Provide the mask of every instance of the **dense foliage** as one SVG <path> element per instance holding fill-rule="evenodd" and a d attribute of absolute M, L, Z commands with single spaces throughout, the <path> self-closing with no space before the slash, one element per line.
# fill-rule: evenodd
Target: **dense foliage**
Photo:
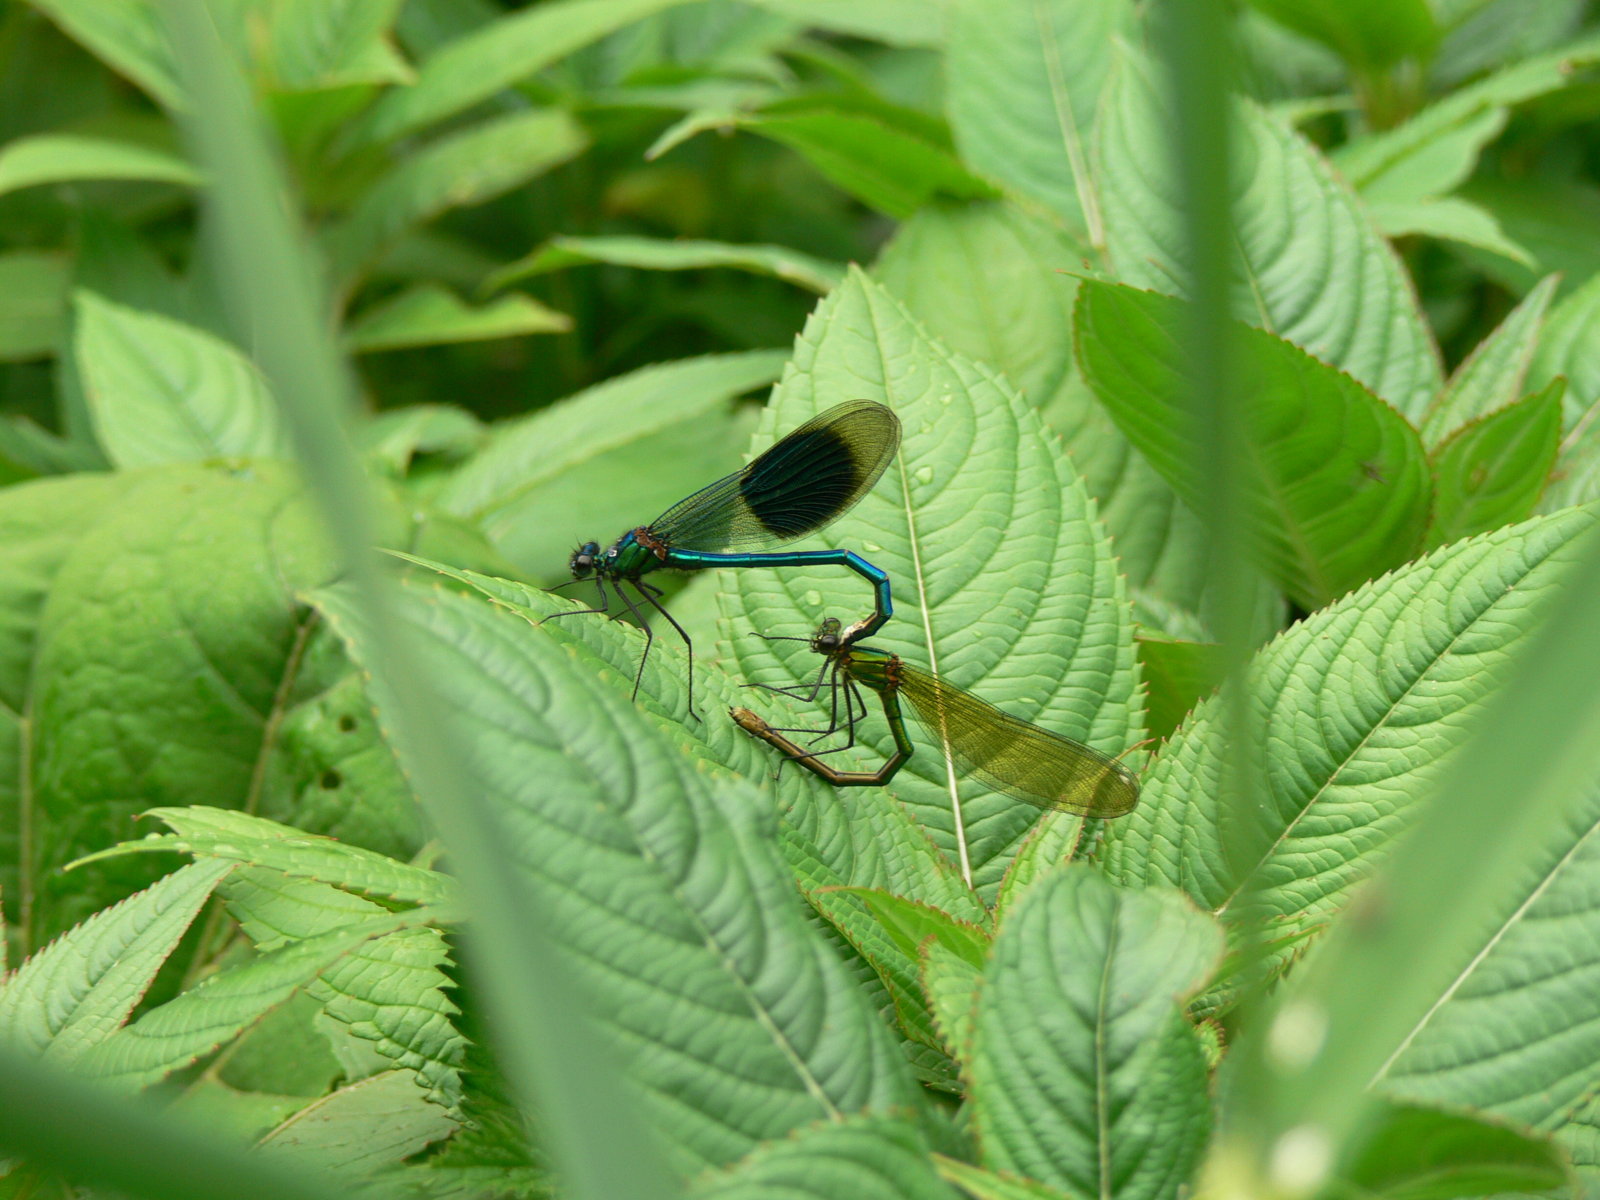
<path fill-rule="evenodd" d="M 463 760 L 456 783 L 499 821 L 498 854 L 612 1060 L 584 1066 L 620 1074 L 677 1181 L 694 1196 L 1162 1200 L 1238 1186 L 1228 1130 L 1285 1126 L 1257 1183 L 1276 1195 L 1444 1197 L 1600 1191 L 1599 749 L 1592 690 L 1533 689 L 1548 746 L 1502 744 L 1489 724 L 1540 664 L 1533 648 L 1590 561 L 1600 455 L 1600 19 L 1585 0 L 1257 0 L 1232 12 L 1232 375 L 1248 579 L 1207 569 L 1211 479 L 1189 408 L 1191 268 L 1163 45 L 1135 0 L 218 0 L 209 11 L 275 135 L 362 403 L 351 424 L 395 582 L 394 611 Z M 398 1196 L 547 1196 L 568 1106 L 603 1145 L 609 1120 L 574 1077 L 535 1096 L 481 981 L 506 968 L 474 936 L 473 892 L 418 804 L 404 690 L 364 633 L 372 620 L 296 464 L 293 417 L 223 302 L 231 283 L 205 194 L 230 185 L 181 134 L 194 97 L 159 0 L 0 0 L 0 1046 L 157 1103 L 253 1154 Z M 1009 711 L 1142 767 L 1140 806 L 1114 823 L 1038 811 L 956 775 L 926 743 L 887 789 L 836 789 L 779 761 L 726 718 L 744 704 L 786 727 L 818 723 L 817 707 L 744 685 L 796 683 L 817 667 L 801 641 L 823 617 L 865 615 L 868 589 L 838 568 L 706 571 L 676 579 L 666 602 L 695 642 L 695 719 L 680 644 L 662 627 L 633 700 L 642 636 L 632 624 L 559 614 L 573 545 L 620 536 L 834 402 L 887 403 L 905 428 L 900 454 L 874 492 L 807 546 L 853 548 L 892 576 L 897 617 L 874 641 Z M 1414 850 L 1415 975 L 1380 980 L 1350 1025 L 1321 980 L 1387 920 L 1380 878 L 1416 828 L 1470 830 L 1507 774 L 1503 872 L 1469 879 Z M 9 1145 L 0 1196 L 70 1196 L 82 1164 Z M 1276 1070 L 1372 1097 L 1361 1121 L 1320 1126 Z M 875 714 L 839 765 L 871 770 L 891 744 Z M 1223 684 L 1227 631 L 1250 631 L 1248 672 Z"/>

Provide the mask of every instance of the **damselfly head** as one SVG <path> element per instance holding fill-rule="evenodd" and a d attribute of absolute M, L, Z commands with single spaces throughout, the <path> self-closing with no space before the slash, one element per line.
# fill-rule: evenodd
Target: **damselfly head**
<path fill-rule="evenodd" d="M 816 653 L 829 654 L 838 649 L 841 643 L 841 623 L 837 618 L 826 617 L 819 625 L 811 641 L 811 649 Z"/>
<path fill-rule="evenodd" d="M 571 573 L 575 579 L 583 579 L 587 577 L 594 571 L 600 551 L 598 543 L 591 541 L 583 544 L 574 552 L 570 560 Z"/>

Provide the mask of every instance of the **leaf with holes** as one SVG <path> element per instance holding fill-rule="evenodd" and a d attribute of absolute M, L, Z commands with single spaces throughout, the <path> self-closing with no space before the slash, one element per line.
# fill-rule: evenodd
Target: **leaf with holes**
<path fill-rule="evenodd" d="M 855 550 L 886 571 L 894 582 L 898 619 L 873 641 L 1015 715 L 1114 755 L 1141 738 L 1131 617 L 1109 546 L 1080 480 L 1055 441 L 1044 437 L 1037 412 L 990 371 L 935 343 L 882 287 L 857 271 L 813 313 L 763 425 L 760 444 L 847 396 L 889 403 L 904 424 L 900 456 L 874 490 L 826 532 L 828 544 Z M 815 675 L 817 658 L 793 642 L 755 642 L 743 630 L 794 636 L 809 634 L 825 614 L 853 619 L 866 611 L 863 588 L 843 586 L 838 572 L 799 568 L 782 572 L 726 571 L 720 577 L 731 654 L 741 676 L 776 685 Z M 924 741 L 890 787 L 950 856 L 968 861 L 979 891 L 991 896 L 1017 844 L 1043 814 L 949 772 L 938 749 Z M 858 732 L 873 753 L 857 753 L 856 762 L 868 765 L 889 743 L 875 715 Z"/>

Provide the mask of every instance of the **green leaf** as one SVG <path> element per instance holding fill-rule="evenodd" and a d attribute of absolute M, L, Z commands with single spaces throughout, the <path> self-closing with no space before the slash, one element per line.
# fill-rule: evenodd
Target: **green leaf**
<path fill-rule="evenodd" d="M 411 1071 L 433 1101 L 455 1114 L 462 1103 L 461 1067 L 466 1043 L 453 1022 L 458 1010 L 446 993 L 453 985 L 443 970 L 451 961 L 442 933 L 434 928 L 414 928 L 370 940 L 327 969 L 307 990 L 323 1007 L 321 1017 L 341 1028 L 346 1037 L 359 1040 L 365 1055 L 384 1066 L 399 1066 Z M 383 914 L 383 906 L 306 878 L 286 878 L 273 870 L 246 867 L 231 877 L 221 889 L 231 913 L 261 951 L 305 941 Z M 370 1072 L 347 1068 L 346 1073 L 354 1078 Z"/>
<path fill-rule="evenodd" d="M 889 403 L 904 424 L 901 451 L 879 486 L 827 531 L 827 544 L 857 550 L 893 578 L 898 619 L 873 642 L 1023 718 L 1114 755 L 1141 737 L 1130 613 L 1109 548 L 1082 483 L 1057 444 L 1043 436 L 1037 412 L 990 371 L 933 341 L 882 287 L 856 271 L 812 314 L 762 428 L 762 444 L 846 396 Z M 744 632 L 808 635 L 825 614 L 851 619 L 867 611 L 865 588 L 844 586 L 836 569 L 797 568 L 786 571 L 722 571 L 727 638 L 739 675 L 752 682 L 788 683 L 815 675 L 816 657 L 794 643 L 757 641 Z M 1017 844 L 1044 815 L 968 780 L 953 779 L 937 747 L 924 741 L 890 787 L 946 853 L 959 862 L 964 839 L 976 886 L 990 896 Z M 858 738 L 857 764 L 879 763 L 888 739 L 874 707 Z"/>
<path fill-rule="evenodd" d="M 117 466 L 132 467 L 225 457 L 280 457 L 288 455 L 287 439 L 279 427 L 276 410 L 257 369 L 245 355 L 212 334 L 160 315 L 122 307 L 85 290 L 76 297 L 77 327 L 74 350 L 99 440 Z"/>
<path fill-rule="evenodd" d="M 770 801 L 680 751 L 679 744 L 633 706 L 619 680 L 576 660 L 557 637 L 477 597 L 406 584 L 397 610 L 462 744 L 471 748 L 469 786 L 493 798 L 509 863 L 551 917 L 550 934 L 565 949 L 591 1009 L 656 1118 L 658 1130 L 682 1170 L 725 1164 L 802 1124 L 854 1111 L 916 1105 L 915 1093 L 896 1045 L 829 946 L 807 922 L 772 840 Z M 326 591 L 320 602 L 343 632 L 354 618 L 342 596 Z M 386 713 L 391 697 L 379 692 L 378 711 Z"/>
<path fill-rule="evenodd" d="M 361 196 L 347 217 L 330 231 L 330 255 L 338 278 L 349 280 L 362 272 L 376 256 L 412 228 L 451 208 L 478 204 L 499 195 L 574 157 L 589 144 L 585 132 L 569 114 L 559 110 L 532 110 L 500 116 L 447 135 L 405 157 Z"/>
<path fill-rule="evenodd" d="M 1569 380 L 1564 409 L 1563 428 L 1570 430 L 1600 397 L 1600 271 L 1555 305 L 1544 324 L 1527 376 L 1527 387 L 1542 388 L 1559 376 Z"/>
<path fill-rule="evenodd" d="M 1096 116 L 1113 57 L 1106 52 L 1115 39 L 1135 35 L 1136 9 L 1128 0 L 957 0 L 949 6 L 946 103 L 956 142 L 966 163 L 1020 196 L 1041 204 L 1069 227 L 1100 243 L 1100 220 L 1091 186 L 1090 165 Z"/>
<path fill-rule="evenodd" d="M 1223 681 L 1223 660 L 1220 647 L 1212 643 L 1200 643 L 1142 633 L 1137 641 L 1142 676 L 1146 684 L 1146 724 L 1151 737 L 1166 738 L 1172 734 L 1196 705 Z"/>
<path fill-rule="evenodd" d="M 996 939 L 976 1008 L 970 1066 L 972 1117 L 986 1166 L 1023 1175 L 1079 1195 L 1137 1198 L 1173 1197 L 1186 1184 L 1210 1133 L 1211 1115 L 1204 1055 L 1179 1005 L 1203 985 L 1221 958 L 1221 936 L 1215 924 L 1175 894 L 1161 890 L 1119 891 L 1090 867 L 1065 866 L 1041 879 L 1015 904 Z"/>
<path fill-rule="evenodd" d="M 724 1174 L 702 1178 L 686 1193 L 690 1200 L 877 1200 L 956 1200 L 956 1193 L 939 1179 L 920 1133 L 908 1123 L 883 1117 L 869 1116 L 811 1126 L 789 1139 L 764 1145 Z"/>
<path fill-rule="evenodd" d="M 1236 106 L 1234 128 L 1237 179 L 1231 193 L 1236 254 L 1233 315 L 1272 332 L 1349 373 L 1412 420 L 1419 418 L 1442 384 L 1439 356 L 1409 280 L 1393 249 L 1377 232 L 1358 198 L 1309 141 L 1249 103 Z M 1108 251 L 1118 279 L 1134 285 L 1182 295 L 1187 286 L 1180 256 L 1185 221 L 1165 149 L 1173 119 L 1142 61 L 1125 51 L 1125 61 L 1113 77 L 1100 121 L 1100 188 Z"/>
<path fill-rule="evenodd" d="M 199 186 L 200 176 L 186 160 L 166 150 L 139 142 L 71 134 L 42 134 L 17 139 L 0 148 L 0 194 L 40 185 L 91 180 L 131 180 Z"/>
<path fill-rule="evenodd" d="M 930 905 L 899 896 L 882 889 L 856 887 L 841 890 L 860 899 L 899 948 L 909 956 L 914 956 L 929 938 L 958 955 L 975 968 L 982 968 L 988 952 L 990 936 L 986 930 L 957 920 L 949 914 Z"/>
<path fill-rule="evenodd" d="M 1462 255 L 1514 294 L 1526 293 L 1547 274 L 1560 272 L 1569 287 L 1600 272 L 1600 247 L 1591 234 L 1600 218 L 1600 190 L 1582 180 L 1543 176 L 1514 176 L 1499 172 L 1482 172 L 1462 186 L 1455 196 L 1488 212 L 1504 236 L 1531 256 L 1531 265 L 1523 265 L 1498 253 L 1484 253 L 1467 248 Z"/>
<path fill-rule="evenodd" d="M 570 318 L 524 295 L 506 296 L 478 308 L 467 305 L 446 288 L 423 283 L 359 313 L 348 326 L 345 337 L 347 347 L 358 354 L 409 347 L 500 339 L 539 333 L 568 332 L 573 326 Z"/>
<path fill-rule="evenodd" d="M 475 415 L 463 409 L 448 405 L 422 404 L 388 410 L 377 415 L 360 429 L 360 438 L 364 452 L 396 475 L 403 475 L 420 455 L 438 455 L 450 460 L 463 460 L 483 445 L 488 430 Z"/>
<path fill-rule="evenodd" d="M 415 84 L 389 93 L 375 107 L 362 132 L 369 140 L 389 140 L 470 108 L 615 31 L 686 2 L 682 0 L 559 0 L 521 12 L 499 17 L 444 45 L 421 64 Z"/>
<path fill-rule="evenodd" d="M 1467 737 L 1471 715 L 1500 684 L 1522 639 L 1537 627 L 1546 598 L 1564 576 L 1569 546 L 1590 523 L 1581 512 L 1569 512 L 1451 544 L 1295 624 L 1254 658 L 1249 675 L 1251 693 L 1271 700 L 1258 717 L 1269 756 L 1262 773 L 1262 811 L 1255 827 L 1229 832 L 1231 850 L 1224 854 L 1216 729 L 1221 698 L 1205 700 L 1145 773 L 1140 806 L 1109 829 L 1100 860 L 1112 881 L 1129 888 L 1161 883 L 1182 888 L 1202 907 L 1230 919 L 1263 918 L 1268 935 L 1299 933 L 1327 920 L 1417 814 L 1417 804 Z M 1280 966 L 1294 948 L 1286 946 L 1269 957 Z M 1250 913 L 1235 911 L 1253 897 Z"/>
<path fill-rule="evenodd" d="M 1198 521 L 1121 433 L 1076 370 L 1070 328 L 1078 278 L 1068 272 L 1087 259 L 1088 251 L 1047 223 L 1003 202 L 925 207 L 902 225 L 884 250 L 873 272 L 929 331 L 950 348 L 999 370 L 1039 408 L 1047 425 L 1062 435 L 1111 538 L 1122 572 L 1131 585 L 1195 613 L 1201 606 L 1205 575 L 1204 540 Z"/>
<path fill-rule="evenodd" d="M 1335 1190 L 1378 1200 L 1453 1200 L 1457 1198 L 1524 1193 L 1573 1193 L 1573 1172 L 1560 1149 L 1546 1138 L 1474 1115 L 1389 1104 L 1380 1110 L 1376 1130 L 1354 1159 L 1335 1172 Z"/>
<path fill-rule="evenodd" d="M 885 42 L 890 45 L 941 48 L 945 45 L 945 21 L 939 7 L 917 0 L 751 0 L 758 7 L 789 17 L 809 27 Z"/>
<path fill-rule="evenodd" d="M 190 990 L 149 1011 L 92 1047 L 75 1061 L 75 1069 L 83 1075 L 132 1089 L 146 1088 L 219 1047 L 369 940 L 419 922 L 420 915 L 384 913 L 260 955 L 247 963 L 207 977 Z"/>
<path fill-rule="evenodd" d="M 390 41 L 388 35 L 402 0 L 276 0 L 270 11 L 266 69 L 274 85 L 281 90 L 318 90 L 367 83 L 410 83 L 412 71 Z"/>
<path fill-rule="evenodd" d="M 1010 1173 L 994 1171 L 944 1156 L 936 1156 L 936 1164 L 942 1178 L 956 1185 L 976 1200 L 1079 1200 L 1076 1194 L 1062 1191 Z"/>
<path fill-rule="evenodd" d="M 970 1055 L 973 1014 L 976 996 L 982 981 L 982 970 L 962 954 L 937 940 L 930 940 L 919 948 L 919 982 L 942 1042 L 958 1061 L 965 1061 Z"/>
<path fill-rule="evenodd" d="M 1431 455 L 1437 499 L 1427 535 L 1430 548 L 1531 517 L 1555 463 L 1560 438 L 1561 400 L 1566 382 L 1558 378 L 1543 390 L 1466 425 L 1444 441 Z"/>
<path fill-rule="evenodd" d="M 241 812 L 194 805 L 179 808 L 158 806 L 142 814 L 165 822 L 174 832 L 168 835 L 154 834 L 87 856 L 96 861 L 131 852 L 174 852 L 269 868 L 290 877 L 327 883 L 344 890 L 409 905 L 448 908 L 456 902 L 455 883 L 446 875 L 403 863 L 377 853 Z"/>
<path fill-rule="evenodd" d="M 303 1157 L 317 1167 L 342 1169 L 364 1174 L 386 1165 L 395 1164 L 454 1132 L 458 1125 L 443 1108 L 431 1103 L 411 1072 L 398 1069 L 365 1079 L 332 1092 L 288 1118 L 259 1141 L 260 1148 Z"/>
<path fill-rule="evenodd" d="M 64 505 L 53 535 L 66 543 L 39 622 L 27 687 L 33 725 L 27 771 L 33 794 L 33 845 L 26 847 L 37 888 L 36 931 L 58 930 L 152 879 L 153 862 L 123 860 L 62 877 L 57 867 L 134 834 L 133 817 L 152 805 L 196 803 L 250 805 L 263 785 L 276 727 L 295 694 L 313 618 L 295 600 L 297 590 L 324 582 L 332 568 L 321 529 L 299 497 L 299 483 L 288 469 L 265 462 L 226 472 L 186 465 L 132 474 L 115 506 L 84 527 Z"/>
<path fill-rule="evenodd" d="M 0 489 L 0 896 L 26 939 L 35 897 L 31 871 L 24 885 L 21 865 L 31 852 L 22 831 L 35 829 L 34 734 L 32 712 L 40 621 L 55 580 L 80 535 L 109 513 L 133 481 L 125 475 L 81 474 Z"/>
<path fill-rule="evenodd" d="M 1413 202 L 1374 202 L 1369 207 L 1369 215 L 1375 227 L 1389 238 L 1418 235 L 1454 242 L 1484 250 L 1532 269 L 1534 258 L 1527 249 L 1507 236 L 1492 213 L 1478 205 L 1454 196 Z"/>
<path fill-rule="evenodd" d="M 1265 331 L 1242 327 L 1237 330 L 1234 384 L 1245 403 L 1242 415 L 1252 470 L 1243 483 L 1254 552 L 1260 565 L 1302 606 L 1313 610 L 1410 557 L 1420 541 L 1429 512 L 1431 486 L 1420 438 L 1403 418 L 1354 379 Z M 1080 289 L 1075 319 L 1079 358 L 1087 379 L 1122 430 L 1179 495 L 1200 506 L 1201 475 L 1188 446 L 1190 418 L 1178 402 L 1190 391 L 1182 334 L 1184 302 L 1120 285 L 1087 280 Z"/>
<path fill-rule="evenodd" d="M 1524 393 L 1524 384 L 1538 349 L 1544 344 L 1541 334 L 1546 311 L 1559 280 L 1553 276 L 1541 281 L 1463 361 L 1428 412 L 1420 430 L 1430 450 L 1436 450 L 1442 441 L 1467 423 L 1486 416 L 1516 401 Z"/>
<path fill-rule="evenodd" d="M 737 244 L 691 239 L 665 239 L 627 236 L 587 237 L 559 236 L 527 255 L 493 272 L 483 283 L 484 291 L 495 292 L 523 279 L 587 263 L 600 263 L 654 270 L 680 270 L 732 268 L 781 279 L 825 295 L 843 279 L 843 266 L 779 245 Z"/>
<path fill-rule="evenodd" d="M 798 151 L 827 179 L 865 204 L 892 218 L 904 218 L 940 196 L 967 199 L 987 198 L 995 194 L 991 186 L 969 172 L 946 147 L 910 128 L 889 123 L 876 113 L 832 109 L 822 104 L 784 102 L 788 107 L 771 106 L 761 114 L 730 114 L 715 125 L 749 130 Z"/>
<path fill-rule="evenodd" d="M 694 491 L 739 467 L 738 451 L 747 438 L 748 426 L 727 416 L 733 398 L 770 384 L 781 373 L 785 356 L 773 350 L 695 358 L 651 366 L 612 379 L 537 412 L 496 426 L 481 450 L 455 471 L 436 498 L 441 507 L 478 525 L 501 553 L 537 576 L 548 578 L 564 571 L 574 545 L 589 537 L 609 540 L 650 519 Z"/>
<path fill-rule="evenodd" d="M 14 974 L 0 981 L 0 1042 L 69 1063 L 111 1035 L 127 1019 L 218 884 L 234 869 L 232 864 L 213 862 L 186 866 L 75 927 L 23 963 Z"/>
<path fill-rule="evenodd" d="M 65 326 L 67 293 L 72 271 L 62 255 L 21 249 L 0 255 L 0 362 L 23 361 L 53 355 L 62 339 Z"/>
<path fill-rule="evenodd" d="M 1577 69 L 1595 60 L 1595 48 L 1570 48 L 1525 59 L 1450 93 L 1393 128 L 1360 134 L 1333 151 L 1331 158 L 1342 174 L 1371 203 L 1412 203 L 1445 195 L 1472 176 L 1483 147 L 1498 136 L 1507 121 L 1510 107 L 1571 86 L 1577 76 Z"/>
<path fill-rule="evenodd" d="M 171 111 L 182 104 L 176 64 L 153 0 L 34 0 L 34 6 L 42 11 L 64 31 L 116 71 L 126 77 Z"/>
<path fill-rule="evenodd" d="M 1408 58 L 1426 60 L 1440 40 L 1441 30 L 1426 0 L 1252 0 L 1253 5 L 1289 28 L 1327 46 L 1359 72 L 1379 71 Z"/>

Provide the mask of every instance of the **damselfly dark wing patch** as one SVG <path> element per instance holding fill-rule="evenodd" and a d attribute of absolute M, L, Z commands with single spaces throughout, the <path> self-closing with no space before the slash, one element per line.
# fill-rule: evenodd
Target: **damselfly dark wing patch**
<path fill-rule="evenodd" d="M 875 401 L 855 400 L 836 405 L 795 429 L 742 469 L 706 487 L 670 508 L 648 526 L 670 548 L 714 553 L 735 548 L 780 544 L 820 530 L 848 510 L 876 484 L 898 449 L 901 425 L 891 410 Z"/>

